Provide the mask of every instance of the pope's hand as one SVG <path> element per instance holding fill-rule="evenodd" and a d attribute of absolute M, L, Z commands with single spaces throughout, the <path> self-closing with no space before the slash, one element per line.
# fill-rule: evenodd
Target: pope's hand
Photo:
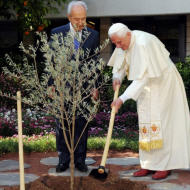
<path fill-rule="evenodd" d="M 112 84 L 114 92 L 115 90 L 116 92 L 116 87 L 119 86 L 120 88 L 120 80 L 118 79 L 114 79 Z"/>
<path fill-rule="evenodd" d="M 123 102 L 119 97 L 118 99 L 112 102 L 111 106 L 113 109 L 113 105 L 115 108 L 115 112 L 118 113 L 118 111 L 122 105 L 123 103 Z"/>

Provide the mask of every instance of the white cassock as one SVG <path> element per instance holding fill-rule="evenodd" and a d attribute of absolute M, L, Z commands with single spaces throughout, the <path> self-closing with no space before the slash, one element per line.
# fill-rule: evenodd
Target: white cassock
<path fill-rule="evenodd" d="M 126 52 L 119 48 L 116 48 L 111 57 L 108 64 L 109 66 L 113 66 L 113 78 L 118 78 L 121 82 L 126 75 L 128 79 L 133 81 L 120 97 L 124 103 L 128 98 L 137 101 L 137 106 L 139 121 L 139 154 L 141 167 L 145 169 L 154 170 L 168 170 L 182 168 L 190 168 L 190 116 L 184 85 L 180 75 L 175 66 L 169 57 L 169 53 L 157 37 L 148 33 L 140 31 L 132 31 L 132 36 L 129 48 Z"/>

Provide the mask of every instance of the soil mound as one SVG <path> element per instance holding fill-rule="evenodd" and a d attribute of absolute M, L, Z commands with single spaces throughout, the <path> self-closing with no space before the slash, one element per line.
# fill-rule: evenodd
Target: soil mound
<path fill-rule="evenodd" d="M 75 181 L 74 190 L 147 190 L 146 186 L 138 182 L 133 182 L 129 180 L 125 179 L 121 179 L 117 176 L 113 174 L 109 174 L 106 180 L 102 181 L 99 180 L 92 177 L 75 177 Z M 70 177 L 62 177 L 48 176 L 44 176 L 42 177 L 41 177 L 37 180 L 33 182 L 26 185 L 26 190 L 69 190 L 70 188 Z M 19 190 L 19 189 L 18 185 L 17 187 L 10 187 L 4 189 L 6 190 Z"/>

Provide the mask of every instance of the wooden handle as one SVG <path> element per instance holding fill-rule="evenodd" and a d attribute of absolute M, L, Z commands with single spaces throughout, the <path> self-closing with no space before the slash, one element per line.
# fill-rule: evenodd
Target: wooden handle
<path fill-rule="evenodd" d="M 108 132 L 106 140 L 106 144 L 105 145 L 103 154 L 100 166 L 106 167 L 105 166 L 105 165 L 108 153 L 109 148 L 112 135 L 113 128 L 114 124 L 115 114 L 115 106 L 112 107 L 112 108 L 110 120 L 109 125 Z M 119 85 L 117 85 L 114 95 L 114 100 L 113 98 L 114 102 L 118 97 L 119 89 Z"/>
<path fill-rule="evenodd" d="M 17 107 L 18 123 L 18 129 L 19 145 L 19 161 L 20 177 L 20 190 L 25 190 L 25 186 L 24 171 L 24 162 L 23 151 L 23 147 L 22 130 L 22 116 L 21 99 L 21 93 L 19 90 L 17 93 Z"/>

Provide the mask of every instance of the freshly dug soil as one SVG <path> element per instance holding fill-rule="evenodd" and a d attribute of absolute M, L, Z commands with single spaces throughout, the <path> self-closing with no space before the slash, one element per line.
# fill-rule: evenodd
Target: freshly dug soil
<path fill-rule="evenodd" d="M 32 183 L 26 184 L 25 190 L 70 190 L 70 177 L 62 177 L 48 176 L 48 169 L 56 166 L 47 166 L 40 163 L 41 158 L 54 157 L 58 156 L 56 152 L 48 152 L 46 153 L 24 153 L 24 162 L 31 165 L 31 167 L 25 169 L 25 173 L 34 174 L 40 176 L 40 178 Z M 110 165 L 106 165 L 106 167 L 110 172 L 106 180 L 101 181 L 90 176 L 86 177 L 75 177 L 75 190 L 147 190 L 145 184 L 140 182 L 133 182 L 126 179 L 118 179 L 118 171 L 124 171 L 128 170 L 139 169 L 139 166 L 128 166 Z M 131 152 L 130 150 L 116 151 L 110 150 L 108 156 L 109 158 L 118 157 L 116 158 L 123 157 L 137 157 L 138 153 Z M 98 167 L 101 161 L 103 151 L 97 151 L 91 151 L 87 153 L 87 156 L 93 158 L 97 162 L 92 165 Z M 18 160 L 18 153 L 11 153 L 0 156 L 0 160 L 5 160 L 9 159 Z M 0 188 L 7 190 L 19 190 L 19 186 L 9 187 L 5 186 Z M 19 170 L 15 170 L 11 172 L 19 172 Z"/>
<path fill-rule="evenodd" d="M 131 180 L 123 179 L 119 179 L 116 175 L 109 173 L 107 179 L 103 181 L 96 179 L 92 177 L 75 177 L 75 181 L 74 190 L 147 190 L 146 186 L 140 183 L 129 181 Z M 48 176 L 44 176 L 33 182 L 26 185 L 26 190 L 69 190 L 70 188 L 70 177 L 62 177 Z M 18 185 L 17 187 L 8 187 L 4 189 L 6 190 L 19 190 L 19 189 Z"/>

